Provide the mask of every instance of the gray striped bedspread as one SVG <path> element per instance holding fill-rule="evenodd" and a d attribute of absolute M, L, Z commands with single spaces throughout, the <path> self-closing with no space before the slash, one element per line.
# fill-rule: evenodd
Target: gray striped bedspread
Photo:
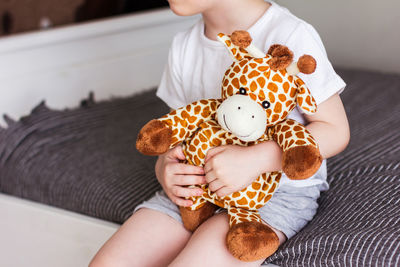
<path fill-rule="evenodd" d="M 58 111 L 48 109 L 44 103 L 37 106 L 30 115 L 16 122 L 7 118 L 9 127 L 5 129 L 0 128 L 0 192 L 32 200 L 114 222 L 122 223 L 129 217 L 133 208 L 160 188 L 154 176 L 155 158 L 142 156 L 134 148 L 137 132 L 146 122 L 167 112 L 169 108 L 154 96 L 154 90 L 140 95 L 103 102 L 96 102 L 91 98 L 84 100 L 78 109 Z M 342 96 L 351 126 L 351 141 L 347 149 L 337 156 L 328 160 L 328 179 L 331 188 L 320 196 L 318 214 L 303 230 L 287 242 L 265 262 L 283 266 L 400 266 L 400 76 L 362 71 L 338 70 L 348 85 Z"/>

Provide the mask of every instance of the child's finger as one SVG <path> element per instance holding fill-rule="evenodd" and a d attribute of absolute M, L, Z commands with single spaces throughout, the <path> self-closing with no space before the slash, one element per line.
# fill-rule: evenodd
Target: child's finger
<path fill-rule="evenodd" d="M 218 197 L 224 197 L 232 193 L 233 193 L 231 189 L 225 186 L 226 187 L 223 187 L 217 190 L 215 193 Z"/>
<path fill-rule="evenodd" d="M 230 194 L 233 193 L 232 189 L 229 188 L 225 186 L 226 187 L 223 187 L 219 189 L 214 193 L 218 194 L 216 195 L 221 198 L 221 197 L 225 197 L 225 196 Z"/>
<path fill-rule="evenodd" d="M 206 183 L 205 176 L 201 175 L 176 175 L 175 178 L 174 184 L 177 185 L 183 186 L 184 185 L 199 185 L 204 184 Z"/>
<path fill-rule="evenodd" d="M 205 162 L 206 162 L 214 156 L 219 153 L 223 151 L 224 149 L 225 151 L 225 146 L 220 146 L 218 147 L 214 147 L 209 150 L 208 151 L 205 158 Z"/>
<path fill-rule="evenodd" d="M 171 190 L 171 192 L 174 196 L 179 197 L 184 197 L 200 196 L 203 194 L 203 190 L 199 188 L 189 188 L 178 186 L 173 186 Z"/>
<path fill-rule="evenodd" d="M 175 174 L 179 174 L 188 175 L 186 174 L 193 175 L 204 175 L 204 171 L 203 167 L 199 166 L 190 165 L 190 164 L 179 163 L 175 163 L 173 167 L 173 173 Z"/>
<path fill-rule="evenodd" d="M 208 172 L 212 171 L 212 165 L 210 163 L 206 163 L 203 168 L 204 169 L 204 173 L 208 173 Z"/>
<path fill-rule="evenodd" d="M 174 158 L 175 157 L 180 160 L 185 160 L 186 158 L 183 152 L 183 150 L 181 146 L 179 145 L 177 146 L 171 150 L 171 154 Z"/>
<path fill-rule="evenodd" d="M 213 192 L 215 192 L 219 190 L 220 189 L 225 186 L 219 179 L 216 179 L 210 183 L 209 184 L 209 189 Z"/>
<path fill-rule="evenodd" d="M 190 200 L 188 200 L 181 198 L 173 196 L 172 195 L 171 200 L 172 202 L 179 206 L 186 207 L 188 207 L 192 205 L 194 203 Z"/>
<path fill-rule="evenodd" d="M 212 182 L 218 178 L 214 170 L 210 171 L 205 174 L 205 179 L 207 183 L 211 183 Z"/>
<path fill-rule="evenodd" d="M 218 197 L 224 197 L 228 195 L 233 193 L 234 191 L 228 187 L 226 186 L 224 187 L 223 187 L 219 189 L 214 193 L 217 194 Z"/>

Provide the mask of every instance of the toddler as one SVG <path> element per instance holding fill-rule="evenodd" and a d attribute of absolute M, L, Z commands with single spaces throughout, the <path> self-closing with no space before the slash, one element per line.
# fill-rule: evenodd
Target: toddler
<path fill-rule="evenodd" d="M 294 52 L 295 58 L 305 54 L 311 55 L 316 59 L 317 67 L 313 74 L 301 76 L 310 90 L 318 105 L 318 111 L 313 115 L 302 114 L 297 108 L 288 116 L 305 125 L 318 142 L 321 154 L 326 159 L 339 153 L 345 148 L 349 140 L 349 129 L 346 115 L 339 94 L 345 88 L 345 83 L 334 71 L 327 57 L 323 44 L 313 27 L 292 14 L 286 9 L 273 2 L 261 0 L 169 0 L 170 7 L 176 14 L 185 16 L 201 13 L 203 17 L 193 27 L 176 35 L 173 41 L 168 60 L 157 94 L 162 99 L 172 108 L 176 109 L 203 98 L 220 98 L 221 79 L 232 60 L 224 45 L 215 40 L 219 32 L 229 34 L 236 30 L 247 30 L 253 38 L 253 44 L 265 52 L 273 44 L 285 45 Z M 228 218 L 226 212 L 220 210 L 212 217 L 206 221 L 193 233 L 188 232 L 182 225 L 178 206 L 190 206 L 193 202 L 185 198 L 203 194 L 200 188 L 188 188 L 187 186 L 208 183 L 210 188 L 220 196 L 227 195 L 247 187 L 262 173 L 281 170 L 282 151 L 273 140 L 248 147 L 227 145 L 211 149 L 207 155 L 205 167 L 193 166 L 182 163 L 185 158 L 181 147 L 177 147 L 160 156 L 156 164 L 156 175 L 164 190 L 156 193 L 154 197 L 138 206 L 133 214 L 100 250 L 92 261 L 90 266 L 260 266 L 265 259 L 253 262 L 242 262 L 233 257 L 226 248 L 225 237 L 228 230 Z M 326 167 L 325 161 L 315 175 L 305 180 L 290 180 L 284 175 L 277 190 L 271 199 L 260 211 L 261 218 L 276 234 L 281 245 L 287 238 L 292 237 L 312 219 L 317 209 L 317 200 L 321 191 L 328 189 Z"/>

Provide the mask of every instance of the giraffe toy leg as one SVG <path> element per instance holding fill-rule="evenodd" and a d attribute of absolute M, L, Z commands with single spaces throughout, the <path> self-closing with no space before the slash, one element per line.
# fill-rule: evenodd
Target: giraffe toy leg
<path fill-rule="evenodd" d="M 209 202 L 202 197 L 192 197 L 193 205 L 189 207 L 180 207 L 180 211 L 184 227 L 189 231 L 194 232 L 202 223 L 213 215 L 217 207 L 213 203 Z"/>
<path fill-rule="evenodd" d="M 250 262 L 269 257 L 271 255 L 276 251 L 279 246 L 279 238 L 271 228 L 262 222 L 261 218 L 257 210 L 251 211 L 244 209 L 229 206 L 228 211 L 230 227 L 226 239 L 228 249 L 234 257 L 242 261 Z"/>
<path fill-rule="evenodd" d="M 291 119 L 288 119 L 278 124 L 274 128 L 272 137 L 283 150 L 283 157 L 282 168 L 284 172 L 290 179 L 297 180 L 305 179 L 311 177 L 319 168 L 323 160 L 317 144 L 315 140 L 305 126 Z"/>

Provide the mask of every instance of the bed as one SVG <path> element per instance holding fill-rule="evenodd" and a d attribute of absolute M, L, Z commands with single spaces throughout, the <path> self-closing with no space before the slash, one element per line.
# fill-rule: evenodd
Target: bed
<path fill-rule="evenodd" d="M 110 92 L 118 79 L 126 74 L 113 72 L 113 65 L 95 64 L 106 75 L 111 75 L 109 83 L 91 87 L 84 83 L 61 85 L 58 92 L 66 97 L 60 105 L 60 97 L 53 92 L 47 93 L 46 102 L 37 94 L 31 97 L 15 83 L 9 83 L 16 88 L 3 103 L 8 108 L 1 110 L 10 113 L 3 118 L 0 130 L 0 191 L 3 196 L 10 196 L 52 206 L 48 211 L 67 210 L 62 216 L 70 214 L 82 214 L 81 220 L 100 220 L 114 230 L 130 216 L 136 205 L 160 189 L 154 174 L 155 158 L 142 156 L 134 148 L 137 132 L 147 121 L 168 111 L 168 107 L 155 96 L 154 86 L 159 82 L 154 79 L 146 80 L 146 75 L 157 77 L 163 67 L 128 65 L 139 59 L 133 56 L 130 61 L 124 61 L 125 67 L 135 68 L 136 75 L 117 83 L 117 89 Z M 318 214 L 304 229 L 280 248 L 276 253 L 266 260 L 266 264 L 275 264 L 281 266 L 400 266 L 400 181 L 399 177 L 400 161 L 400 75 L 338 68 L 338 72 L 348 85 L 342 96 L 351 125 L 351 143 L 344 152 L 328 161 L 328 177 L 331 189 L 320 196 Z M 135 49 L 135 56 L 151 56 L 158 59 L 165 50 L 166 43 L 158 43 L 143 50 Z M 61 77 L 85 70 L 91 79 L 100 73 L 84 65 L 80 68 L 46 75 L 59 83 Z M 24 99 L 24 107 L 18 109 L 7 102 Z M 47 92 L 52 84 L 38 84 L 36 90 Z M 94 249 L 82 256 L 82 262 L 87 261 L 93 254 Z M 164 14 L 166 21 L 172 22 L 170 15 Z M 92 38 L 86 41 L 95 43 L 100 41 Z M 38 226 L 44 232 L 46 223 Z M 49 68 L 44 61 L 39 65 Z M 36 80 L 30 73 L 27 77 Z M 125 36 L 127 41 L 136 42 Z M 86 236 L 81 232 L 77 232 L 82 237 Z M 114 29 L 117 35 L 122 32 Z M 111 59 L 105 58 L 102 63 Z M 123 50 L 130 45 L 125 44 Z"/>

